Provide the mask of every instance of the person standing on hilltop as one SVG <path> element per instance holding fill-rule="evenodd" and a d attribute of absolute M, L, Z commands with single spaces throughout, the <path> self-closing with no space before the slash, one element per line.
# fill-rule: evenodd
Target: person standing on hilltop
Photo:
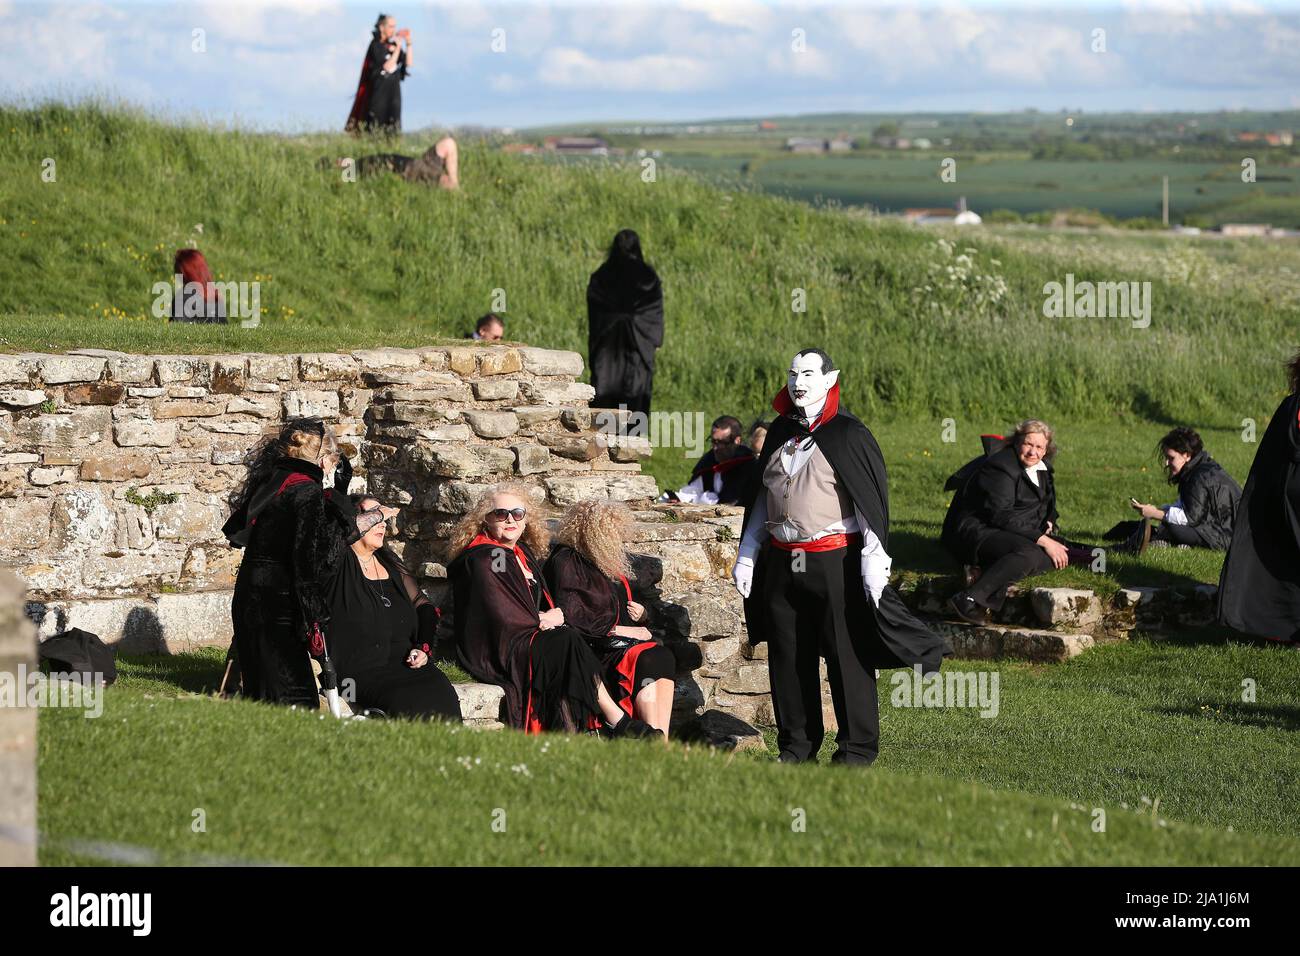
<path fill-rule="evenodd" d="M 345 127 L 348 132 L 381 131 L 393 136 L 401 132 L 401 84 L 412 64 L 413 42 L 409 29 L 398 30 L 394 17 L 381 13 L 377 19 L 363 65 L 353 106 Z"/>
<path fill-rule="evenodd" d="M 587 291 L 589 328 L 588 358 L 595 395 L 591 407 L 614 408 L 625 406 L 631 411 L 649 414 L 656 351 L 663 343 L 664 324 L 662 287 L 657 272 L 643 259 L 639 237 L 633 230 L 625 229 L 616 234 L 606 260 L 591 276 Z"/>

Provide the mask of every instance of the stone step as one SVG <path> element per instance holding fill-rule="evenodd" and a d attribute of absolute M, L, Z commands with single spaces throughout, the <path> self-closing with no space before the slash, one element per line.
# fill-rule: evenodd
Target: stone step
<path fill-rule="evenodd" d="M 504 699 L 504 690 L 496 685 L 472 682 L 453 683 L 459 700 L 463 723 L 468 726 L 480 729 L 500 729 L 505 726 L 501 719 Z"/>
<path fill-rule="evenodd" d="M 1062 632 L 1122 637 L 1135 628 L 1145 630 L 1206 625 L 1214 622 L 1217 589 L 1215 585 L 1200 584 L 1188 587 L 1134 586 L 1120 589 L 1111 600 L 1105 600 L 1091 589 L 1038 587 L 1032 588 L 1010 588 L 1004 606 L 995 616 L 996 627 L 1050 628 Z M 900 594 L 914 611 L 927 616 L 946 617 L 952 613 L 947 599 L 958 589 L 953 579 L 930 578 L 901 589 Z"/>
<path fill-rule="evenodd" d="M 931 620 L 930 625 L 949 639 L 956 658 L 985 660 L 1020 659 L 1042 663 L 1055 663 L 1077 656 L 1095 645 L 1092 635 L 1009 626 L 1000 624 L 977 625 L 947 620 Z"/>

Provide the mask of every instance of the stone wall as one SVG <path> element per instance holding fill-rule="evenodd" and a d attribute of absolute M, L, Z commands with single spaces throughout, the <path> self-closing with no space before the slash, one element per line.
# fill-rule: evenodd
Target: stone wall
<path fill-rule="evenodd" d="M 230 641 L 229 600 L 241 552 L 228 547 L 221 533 L 228 495 L 243 474 L 242 458 L 251 446 L 290 417 L 317 414 L 333 424 L 356 473 L 351 491 L 367 490 L 404 509 L 393 544 L 439 604 L 447 597 L 442 539 L 483 488 L 507 477 L 530 485 L 536 511 L 553 518 L 572 502 L 595 497 L 626 501 L 637 516 L 639 596 L 655 611 L 660 635 L 676 650 L 682 670 L 678 682 L 679 717 L 713 705 L 751 721 L 769 721 L 766 664 L 745 642 L 739 600 L 728 579 L 741 519 L 737 508 L 655 506 L 656 483 L 639 468 L 651 449 L 644 439 L 609 440 L 596 426 L 579 354 L 525 347 L 475 345 L 289 355 L 145 356 L 86 349 L 63 355 L 0 355 L 0 565 L 18 573 L 29 589 L 28 611 L 42 638 L 77 625 L 131 653 L 165 653 Z"/>
<path fill-rule="evenodd" d="M 0 573 L 0 679 L 9 683 L 4 700 L 0 701 L 0 867 L 36 865 L 36 752 L 37 710 L 27 705 L 26 675 L 34 671 L 36 664 L 36 643 L 31 624 L 23 615 L 23 588 L 21 582 L 10 574 Z"/>

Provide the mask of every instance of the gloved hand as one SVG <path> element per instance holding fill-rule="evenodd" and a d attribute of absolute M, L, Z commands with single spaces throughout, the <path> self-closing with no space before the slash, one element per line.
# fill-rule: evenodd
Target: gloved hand
<path fill-rule="evenodd" d="M 353 472 L 351 462 L 345 454 L 340 453 L 338 463 L 333 472 L 333 488 L 337 489 L 339 494 L 347 495 Z"/>
<path fill-rule="evenodd" d="M 887 555 L 864 552 L 862 556 L 861 573 L 866 594 L 874 606 L 878 605 L 882 592 L 889 583 L 889 578 L 892 562 Z"/>
<path fill-rule="evenodd" d="M 732 572 L 733 581 L 737 589 L 743 598 L 749 598 L 751 591 L 754 566 L 752 559 L 742 557 L 737 560 Z"/>

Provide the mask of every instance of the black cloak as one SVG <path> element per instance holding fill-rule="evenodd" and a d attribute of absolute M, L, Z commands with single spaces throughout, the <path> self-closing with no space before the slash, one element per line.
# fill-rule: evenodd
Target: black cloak
<path fill-rule="evenodd" d="M 1300 429 L 1296 418 L 1300 407 L 1300 392 L 1288 396 L 1275 412 L 1260 444 L 1238 507 L 1232 538 L 1222 569 L 1218 593 L 1218 618 L 1220 622 L 1242 632 L 1277 639 L 1300 640 L 1300 468 Z"/>
<path fill-rule="evenodd" d="M 546 729 L 580 730 L 590 727 L 599 714 L 595 688 L 601 665 L 578 631 L 566 626 L 540 631 L 540 609 L 555 607 L 538 560 L 522 541 L 516 546 L 534 575 L 536 587 L 531 589 L 511 549 L 481 535 L 447 566 L 453 601 L 453 626 L 459 663 L 478 680 L 503 687 L 508 724 L 534 733 Z"/>
<path fill-rule="evenodd" d="M 591 275 L 587 292 L 589 329 L 588 354 L 592 385 L 597 393 L 590 404 L 596 408 L 616 408 L 623 404 L 633 411 L 649 413 L 656 351 L 663 344 L 664 328 L 663 298 L 660 280 L 653 268 L 639 259 L 612 258 Z"/>
<path fill-rule="evenodd" d="M 772 403 L 779 415 L 769 429 L 757 467 L 760 477 L 771 458 L 791 437 L 811 437 L 823 453 L 839 481 L 884 548 L 888 547 L 888 500 L 887 477 L 882 453 L 871 431 L 855 416 L 838 408 L 838 383 L 828 393 L 825 409 L 811 430 L 790 415 L 796 409 L 784 386 Z M 867 601 L 872 610 L 873 632 L 863 636 L 869 645 L 871 665 L 876 668 L 909 667 L 920 663 L 923 673 L 938 672 L 943 656 L 953 653 L 947 641 L 914 616 L 890 585 L 885 587 L 879 602 Z M 744 603 L 749 643 L 756 644 L 766 640 L 761 604 L 757 597 L 763 586 L 764 563 L 770 548 L 764 546 L 756 560 L 750 597 Z M 757 495 L 765 493 L 759 480 L 754 498 L 746 505 L 741 535 L 750 521 Z"/>
<path fill-rule="evenodd" d="M 233 637 L 245 697 L 316 708 L 318 696 L 308 654 L 323 651 L 323 633 L 331 615 L 327 585 L 336 572 L 347 542 L 356 538 L 355 524 L 349 527 L 347 509 L 330 500 L 321 484 L 323 472 L 317 463 L 281 456 L 270 476 L 250 492 L 246 506 L 233 514 L 222 529 L 233 546 L 246 549 L 236 577 L 232 606 Z"/>

